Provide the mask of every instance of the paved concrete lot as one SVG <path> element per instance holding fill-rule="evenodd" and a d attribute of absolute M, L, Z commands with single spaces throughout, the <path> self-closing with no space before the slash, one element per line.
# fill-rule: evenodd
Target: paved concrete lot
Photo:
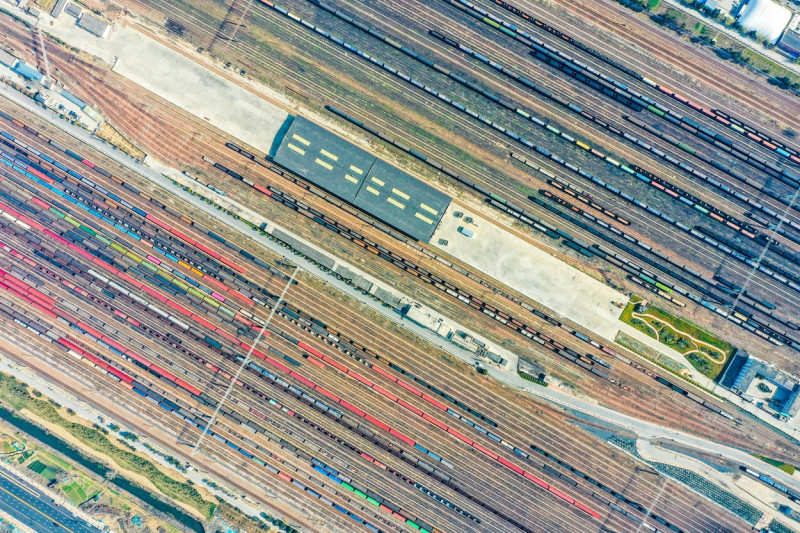
<path fill-rule="evenodd" d="M 274 137 L 287 117 L 287 113 L 239 86 L 212 72 L 190 59 L 132 29 L 122 28 L 113 35 L 113 39 L 119 46 L 114 71 L 187 111 L 206 120 L 211 124 L 263 152 L 269 152 Z"/>
<path fill-rule="evenodd" d="M 51 499 L 23 480 L 3 469 L 0 473 L 0 508 L 10 516 L 38 532 L 64 531 L 78 533 L 99 533 L 98 529 L 75 517 L 63 508 L 53 504 Z"/>
<path fill-rule="evenodd" d="M 288 116 L 287 112 L 186 57 L 154 40 L 133 28 L 114 26 L 107 39 L 100 39 L 75 25 L 75 18 L 65 15 L 53 22 L 47 30 L 69 43 L 113 65 L 114 71 L 188 112 L 205 119 L 212 125 L 267 154 L 275 136 Z"/>
<path fill-rule="evenodd" d="M 627 303 L 628 297 L 548 254 L 498 226 L 459 206 L 451 204 L 430 242 L 449 254 L 475 267 L 490 277 L 510 286 L 563 316 L 578 323 L 593 332 L 609 340 L 613 340 L 619 328 L 618 318 L 623 311 L 612 305 L 612 301 Z M 468 237 L 458 231 L 459 226 L 474 231 L 474 237 Z M 478 225 L 466 223 L 465 217 L 472 217 Z M 457 218 L 453 215 L 455 211 L 464 212 L 464 217 Z M 447 245 L 438 245 L 439 238 L 449 241 Z"/>

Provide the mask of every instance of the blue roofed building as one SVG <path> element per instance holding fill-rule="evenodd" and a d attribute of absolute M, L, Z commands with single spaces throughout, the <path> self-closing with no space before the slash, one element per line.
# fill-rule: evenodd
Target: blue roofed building
<path fill-rule="evenodd" d="M 15 72 L 24 78 L 35 81 L 40 81 L 44 78 L 44 74 L 40 73 L 37 69 L 23 62 L 19 62 L 13 69 L 14 73 Z"/>
<path fill-rule="evenodd" d="M 84 109 L 87 104 L 79 98 L 66 90 L 61 90 L 61 94 L 64 98 L 78 106 L 80 109 Z"/>
<path fill-rule="evenodd" d="M 777 45 L 778 49 L 793 59 L 800 57 L 800 32 L 796 30 L 789 30 L 784 33 Z"/>

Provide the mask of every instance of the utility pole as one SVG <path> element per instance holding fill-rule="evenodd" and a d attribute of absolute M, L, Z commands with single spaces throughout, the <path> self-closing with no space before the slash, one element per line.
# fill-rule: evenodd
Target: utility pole
<path fill-rule="evenodd" d="M 50 67 L 49 62 L 47 55 L 43 37 L 41 29 L 37 23 L 37 30 L 39 42 L 42 52 L 45 69 L 46 76 L 42 82 L 42 85 L 47 86 L 52 82 Z"/>

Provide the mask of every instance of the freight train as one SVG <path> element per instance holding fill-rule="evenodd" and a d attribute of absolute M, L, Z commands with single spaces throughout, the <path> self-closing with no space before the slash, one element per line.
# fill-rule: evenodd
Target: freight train
<path fill-rule="evenodd" d="M 650 87 L 659 91 L 676 101 L 711 118 L 747 139 L 755 142 L 796 164 L 800 163 L 800 152 L 782 143 L 718 109 L 707 109 L 670 89 L 651 80 L 600 52 L 584 44 L 502 0 L 495 0 L 495 3 L 519 17 L 559 37 L 565 42 L 595 57 Z M 462 10 L 504 33 L 519 40 L 519 36 L 534 42 L 545 50 L 548 55 L 555 55 L 559 61 L 584 70 L 614 87 L 615 91 L 621 91 L 631 98 L 640 100 L 646 104 L 645 109 L 674 123 L 684 118 L 616 80 L 602 74 L 553 48 L 466 0 L 442 0 L 447 3 Z M 730 146 L 732 142 L 723 136 L 706 131 L 702 133 L 722 145 Z M 793 175 L 786 171 L 770 165 L 771 170 L 789 179 L 796 179 Z"/>
<path fill-rule="evenodd" d="M 180 331 L 189 335 L 193 335 L 199 340 L 204 340 L 210 348 L 218 350 L 227 356 L 234 354 L 229 351 L 225 351 L 224 347 L 218 342 L 207 336 L 202 338 L 192 331 L 198 331 L 193 326 L 189 326 L 184 320 L 163 312 L 157 307 L 144 302 L 144 306 L 156 317 Z M 116 251 L 118 255 L 114 256 L 120 259 L 125 259 L 130 266 L 127 270 L 140 268 L 142 272 L 146 269 L 155 272 L 160 272 L 160 268 L 164 264 L 154 256 L 150 256 L 147 258 L 142 258 L 132 253 L 127 248 L 117 245 L 120 249 L 113 246 L 109 246 Z M 87 237 L 83 237 L 80 233 L 74 232 L 69 239 L 64 239 L 62 244 L 66 245 L 70 249 L 88 259 L 99 268 L 119 277 L 125 279 L 126 274 L 121 270 L 111 266 L 108 262 L 86 253 L 81 253 L 79 248 L 76 243 L 88 242 Z M 131 213 L 141 216 L 143 221 L 151 223 L 154 228 L 157 227 L 159 232 L 167 232 L 178 238 L 176 242 L 181 242 L 181 245 L 188 245 L 197 248 L 196 244 L 202 244 L 185 237 L 180 231 L 148 213 L 141 211 L 141 213 L 134 210 L 135 206 L 131 206 Z M 213 275 L 217 275 L 228 281 L 238 279 L 232 276 L 235 274 L 240 274 L 246 270 L 235 263 L 220 256 L 218 266 L 211 265 L 210 273 L 216 270 Z M 118 297 L 128 298 L 132 301 L 136 301 L 134 296 L 129 290 L 127 294 L 119 290 L 120 285 L 114 286 L 115 282 L 103 273 L 93 269 L 87 269 L 86 274 L 93 277 L 98 283 L 102 283 L 107 287 L 107 291 L 112 294 L 119 295 Z M 181 306 L 170 299 L 166 299 L 162 297 L 157 296 L 158 293 L 152 294 L 150 289 L 142 284 L 141 289 L 176 311 L 186 316 L 194 321 L 209 327 L 208 323 L 204 324 L 205 319 L 198 315 Z M 211 300 L 205 301 L 206 304 L 211 305 L 211 309 L 205 310 L 206 313 L 211 311 L 222 316 L 228 315 L 228 307 L 232 301 L 217 291 L 217 297 L 213 298 L 218 301 L 212 304 Z M 58 211 L 64 216 L 60 216 L 56 213 L 52 213 L 59 219 L 64 220 L 73 225 L 81 232 L 85 234 L 89 237 L 96 237 L 99 235 L 96 230 L 92 229 L 88 225 L 82 224 L 76 219 L 64 211 Z M 142 394 L 143 391 L 146 395 L 150 396 L 147 392 L 147 387 L 143 385 L 137 387 L 134 383 L 134 377 L 129 374 L 118 369 L 108 364 L 109 372 L 134 388 L 137 393 Z M 260 352 L 254 351 L 255 356 L 267 362 L 296 379 L 302 383 L 308 385 L 297 372 L 283 365 L 276 360 L 271 358 Z M 34 221 L 28 218 L 17 211 L 9 208 L 6 212 L 16 223 L 26 224 L 31 227 L 36 223 L 38 230 L 45 231 L 45 228 Z M 160 285 L 163 289 L 171 285 L 177 287 L 185 291 L 183 295 L 189 294 L 187 290 L 188 286 L 182 287 L 175 283 L 183 283 L 174 278 L 170 280 L 158 274 L 161 278 Z M 52 176 L 44 174 L 54 184 L 57 182 L 62 185 L 70 183 L 70 179 L 66 178 L 66 174 L 59 175 L 51 170 L 47 170 Z M 74 198 L 68 188 L 69 193 L 64 193 L 64 199 L 74 204 L 85 211 L 90 212 L 92 208 L 83 209 L 84 204 L 80 199 Z M 164 409 L 171 412 L 175 410 L 177 404 L 171 400 L 164 398 L 162 394 L 158 402 Z M 234 314 L 233 319 L 240 322 L 251 330 L 257 327 L 258 324 L 248 320 L 242 313 L 241 317 Z M 213 405 L 213 400 L 204 393 L 200 393 L 196 398 L 198 402 L 210 405 Z M 98 335 L 97 340 L 105 342 L 103 338 L 104 334 L 92 329 L 82 328 L 82 330 L 85 334 Z M 143 226 L 136 227 L 131 225 L 131 229 L 126 229 L 127 234 L 132 237 L 135 235 L 141 239 L 139 235 Z M 30 173 L 25 176 L 40 185 L 47 184 L 53 186 L 47 181 L 42 179 Z M 252 453 L 234 444 L 226 442 L 227 445 L 234 449 L 238 447 L 237 451 L 246 457 L 250 458 L 247 454 L 253 455 Z M 83 177 L 76 173 L 78 177 L 75 183 L 79 183 L 82 188 L 93 182 L 87 178 Z M 173 248 L 167 248 L 164 254 L 170 254 L 176 261 L 181 261 L 177 256 L 181 254 Z M 235 344 L 237 342 L 235 338 L 230 338 L 226 337 L 227 333 L 221 330 L 212 330 L 218 334 Z M 310 353 L 313 349 L 299 341 L 295 341 L 294 344 Z M 142 358 L 137 360 L 146 366 L 149 372 L 159 372 L 151 365 L 147 366 L 146 359 Z M 167 374 L 159 374 L 181 387 L 183 380 L 178 381 L 180 377 L 173 381 Z M 436 405 L 436 401 L 429 397 L 425 398 L 424 392 L 418 395 L 433 405 Z M 100 218 L 109 223 L 114 222 L 109 217 L 97 211 Z M 124 204 L 122 199 L 118 199 L 121 201 L 113 208 L 118 210 L 124 208 L 129 208 Z M 498 455 L 497 461 L 505 466 L 514 470 L 513 465 L 503 463 Z M 457 418 L 462 418 L 450 409 L 445 407 L 448 413 Z M 253 303 L 245 302 L 251 305 L 259 303 L 253 294 L 250 300 Z M 94 187 L 88 187 L 87 190 L 94 189 L 95 193 L 103 193 L 97 189 L 97 183 Z M 195 388 L 186 390 L 192 394 L 200 391 Z M 122 352 L 123 356 L 133 359 L 133 355 Z M 473 442 L 474 446 L 477 450 L 482 451 L 479 444 Z M 448 427 L 448 433 L 455 436 L 455 431 Z M 580 502 L 570 502 L 580 509 Z M 41 208 L 45 207 L 33 201 L 32 197 L 31 202 Z M 246 299 L 249 297 L 239 294 L 238 298 Z M 208 275 L 204 275 L 203 279 L 209 278 L 206 281 L 213 279 Z M 186 220 L 188 224 L 196 225 L 192 220 Z M 220 289 L 226 289 L 224 283 L 220 283 Z M 77 223 L 77 226 L 66 218 L 69 217 Z M 560 497 L 558 493 L 554 490 L 550 491 Z M 105 205 L 109 205 L 107 202 L 115 200 L 107 199 Z M 531 480 L 531 476 L 525 476 L 524 470 L 522 476 L 530 478 Z M 80 352 L 73 350 L 76 353 L 84 357 Z M 243 387 L 243 382 L 239 381 L 238 384 Z M 228 268 L 227 274 L 222 268 Z M 205 274 L 199 270 L 196 274 Z M 487 433 L 488 438 L 493 438 L 488 432 Z M 236 360 L 242 356 L 234 356 Z M 143 193 L 139 192 L 140 196 L 145 196 Z M 235 420 L 235 415 L 229 413 Z M 108 289 L 115 289 L 115 293 Z M 439 403 L 440 408 L 445 406 Z M 154 280 L 160 278 L 153 276 Z M 201 268 L 206 268 L 198 263 Z M 206 361 L 206 366 L 211 365 Z M 162 204 L 161 208 L 167 208 Z M 121 225 L 119 229 L 126 227 Z M 52 177 L 60 178 L 61 181 Z M 153 265 L 147 267 L 144 265 Z M 175 294 L 179 294 L 176 290 Z M 356 415 L 359 412 L 355 411 Z M 139 265 L 138 267 L 132 265 Z M 195 268 L 190 266 L 188 268 Z M 244 253 L 243 256 L 247 257 Z M 92 355 L 87 352 L 88 355 Z M 159 394 L 154 392 L 153 394 Z"/>

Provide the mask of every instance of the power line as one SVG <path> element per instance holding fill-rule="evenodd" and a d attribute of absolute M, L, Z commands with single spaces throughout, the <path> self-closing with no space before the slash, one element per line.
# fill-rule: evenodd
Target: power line
<path fill-rule="evenodd" d="M 734 301 L 729 308 L 729 312 L 735 311 L 740 300 L 744 294 L 753 277 L 761 264 L 762 261 L 769 249 L 774 237 L 781 227 L 788 216 L 794 205 L 800 195 L 800 186 L 793 195 L 791 200 L 776 225 L 772 228 L 772 232 L 767 239 L 764 247 L 758 258 L 753 265 L 753 267 L 744 282 Z"/>
<path fill-rule="evenodd" d="M 283 301 L 284 296 L 293 282 L 295 275 L 300 267 L 296 267 L 268 317 L 258 335 L 252 344 L 245 358 L 237 371 L 230 384 L 205 428 L 202 432 L 190 455 L 194 456 L 199 449 L 199 447 L 208 431 L 214 422 L 223 404 L 231 393 L 234 386 L 244 368 L 248 366 L 251 356 L 256 346 L 264 334 L 266 329 L 278 308 Z"/>

